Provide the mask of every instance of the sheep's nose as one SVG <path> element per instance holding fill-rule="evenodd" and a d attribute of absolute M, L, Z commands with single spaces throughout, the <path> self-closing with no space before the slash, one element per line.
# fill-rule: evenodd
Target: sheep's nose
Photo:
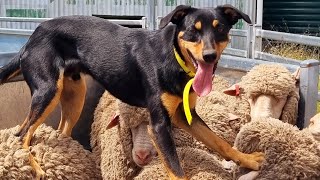
<path fill-rule="evenodd" d="M 144 163 L 148 163 L 144 161 L 147 161 L 149 159 L 150 155 L 150 151 L 148 150 L 141 149 L 143 150 L 138 150 L 136 151 L 136 155 L 139 160 Z"/>
<path fill-rule="evenodd" d="M 214 49 L 211 49 L 207 50 L 203 50 L 203 58 L 205 62 L 210 63 L 214 62 L 217 57 L 217 54 L 215 50 Z"/>

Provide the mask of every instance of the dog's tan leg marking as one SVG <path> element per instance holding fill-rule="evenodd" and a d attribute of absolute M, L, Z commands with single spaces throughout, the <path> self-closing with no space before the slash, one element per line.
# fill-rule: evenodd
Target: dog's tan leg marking
<path fill-rule="evenodd" d="M 264 159 L 263 153 L 256 152 L 251 154 L 242 153 L 235 149 L 230 146 L 226 141 L 219 137 L 212 131 L 210 129 L 196 113 L 193 109 L 192 116 L 193 120 L 191 125 L 188 125 L 186 120 L 181 106 L 179 106 L 175 114 L 172 119 L 172 122 L 177 126 L 183 129 L 189 133 L 198 140 L 202 142 L 211 149 L 216 151 L 223 157 L 227 160 L 232 160 L 237 163 L 242 167 L 249 168 L 255 170 L 259 170 L 260 166 Z"/>
<path fill-rule="evenodd" d="M 177 108 L 182 101 L 182 98 L 178 96 L 166 92 L 161 95 L 161 99 L 162 103 L 166 109 L 168 113 L 170 118 L 173 116 Z M 177 177 L 171 170 L 168 165 L 168 162 L 165 161 L 164 154 L 162 154 L 158 146 L 155 142 L 156 142 L 156 138 L 153 133 L 149 125 L 148 128 L 148 132 L 152 140 L 153 144 L 157 151 L 161 161 L 164 166 L 170 179 L 171 180 L 184 180 L 188 178 L 184 177 Z"/>
<path fill-rule="evenodd" d="M 163 165 L 164 165 L 168 175 L 170 179 L 171 180 L 187 180 L 187 178 L 185 177 L 178 177 L 172 172 L 167 163 L 164 159 L 164 156 L 166 156 L 162 154 L 157 144 L 156 142 L 155 144 L 155 140 L 156 138 L 152 132 L 152 130 L 150 126 L 148 126 L 148 132 L 152 140 L 153 144 L 157 151 L 161 161 Z"/>
<path fill-rule="evenodd" d="M 177 108 L 182 101 L 182 98 L 178 96 L 177 96 L 166 92 L 161 95 L 161 99 L 162 103 L 166 109 L 168 113 L 170 118 L 173 116 L 176 111 Z"/>
<path fill-rule="evenodd" d="M 55 95 L 49 104 L 39 118 L 37 119 L 33 125 L 31 125 L 23 140 L 23 148 L 29 150 L 30 142 L 33 135 L 38 126 L 44 122 L 48 115 L 52 112 L 59 102 L 60 100 L 61 93 L 63 89 L 63 73 L 60 73 L 60 77 L 57 81 L 57 90 Z M 41 168 L 39 164 L 37 163 L 35 159 L 30 152 L 29 154 L 29 158 L 31 167 L 35 170 L 36 174 L 36 179 L 43 179 L 45 175 L 45 173 Z M 28 116 L 31 118 L 33 113 L 31 112 L 30 111 L 31 116 Z"/>
<path fill-rule="evenodd" d="M 64 78 L 63 84 L 63 90 L 61 96 L 61 104 L 62 110 L 61 115 L 61 119 L 60 123 L 59 128 L 62 132 L 64 134 L 71 136 L 72 130 L 75 125 L 79 119 L 80 116 L 84 105 L 86 92 L 86 85 L 85 81 L 83 77 L 80 78 L 80 79 L 76 81 L 66 78 Z"/>
<path fill-rule="evenodd" d="M 22 130 L 26 125 L 28 121 L 28 119 L 29 115 L 27 118 L 25 118 L 24 122 L 19 126 L 21 127 L 19 127 L 17 132 L 21 132 Z"/>

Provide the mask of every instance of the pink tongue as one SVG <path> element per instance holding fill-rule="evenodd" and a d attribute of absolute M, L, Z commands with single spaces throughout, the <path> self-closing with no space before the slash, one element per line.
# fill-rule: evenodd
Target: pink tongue
<path fill-rule="evenodd" d="M 210 93 L 210 92 L 212 88 L 212 79 L 214 63 L 210 64 L 199 63 L 198 66 L 198 67 L 193 83 L 193 88 L 195 92 L 196 92 L 198 96 L 205 96 Z"/>

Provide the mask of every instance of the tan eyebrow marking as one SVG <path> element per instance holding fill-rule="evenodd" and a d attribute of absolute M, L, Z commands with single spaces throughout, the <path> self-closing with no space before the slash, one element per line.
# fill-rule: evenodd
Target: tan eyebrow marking
<path fill-rule="evenodd" d="M 197 21 L 199 22 L 196 22 L 195 27 L 197 30 L 201 30 L 201 25 L 202 27 L 201 21 Z"/>
<path fill-rule="evenodd" d="M 217 20 L 213 20 L 212 24 L 214 28 L 215 27 L 219 24 L 219 21 Z"/>

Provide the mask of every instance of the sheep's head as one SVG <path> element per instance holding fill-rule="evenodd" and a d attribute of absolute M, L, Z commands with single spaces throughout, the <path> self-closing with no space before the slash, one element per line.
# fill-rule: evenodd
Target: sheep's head
<path fill-rule="evenodd" d="M 119 125 L 119 130 L 123 132 L 124 131 L 130 131 L 132 139 L 128 140 L 127 138 L 123 140 L 129 142 L 124 143 L 127 149 L 130 146 L 131 149 L 126 150 L 131 151 L 132 159 L 137 165 L 141 167 L 149 164 L 156 155 L 157 157 L 157 152 L 155 148 L 152 143 L 152 141 L 148 133 L 147 127 L 149 123 L 150 116 L 148 111 L 144 108 L 140 108 L 129 105 L 119 101 L 117 101 L 118 108 L 118 112 L 112 117 L 107 128 L 111 128 L 115 126 Z"/>
<path fill-rule="evenodd" d="M 250 108 L 251 119 L 255 119 L 261 117 L 270 117 L 283 120 L 284 121 L 293 124 L 295 123 L 299 97 L 298 90 L 296 83 L 298 79 L 298 72 L 292 74 L 283 66 L 274 64 L 270 65 L 266 64 L 262 64 L 257 66 L 256 66 L 251 70 L 244 76 L 242 77 L 241 82 L 232 86 L 223 92 L 229 95 L 236 96 L 238 95 L 248 100 L 251 110 Z"/>
<path fill-rule="evenodd" d="M 320 113 L 317 114 L 310 119 L 310 123 L 308 127 L 308 129 L 316 140 L 320 141 Z"/>

